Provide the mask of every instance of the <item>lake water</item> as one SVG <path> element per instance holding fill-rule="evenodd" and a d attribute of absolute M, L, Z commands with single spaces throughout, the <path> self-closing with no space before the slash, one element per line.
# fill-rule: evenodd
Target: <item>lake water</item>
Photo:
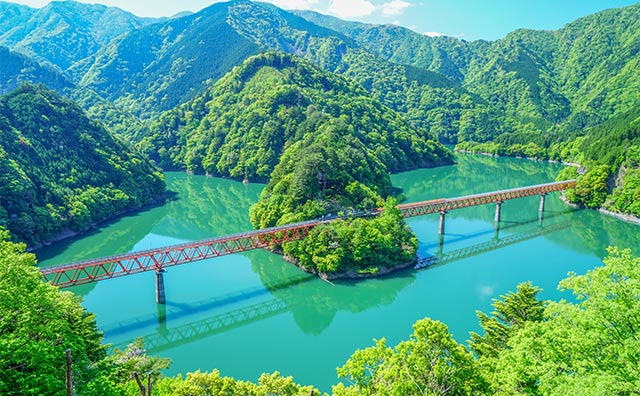
<path fill-rule="evenodd" d="M 458 341 L 465 344 L 470 331 L 480 331 L 475 310 L 491 311 L 492 299 L 515 289 L 520 282 L 529 281 L 543 288 L 542 299 L 572 298 L 557 291 L 557 283 L 571 271 L 582 273 L 602 263 L 608 245 L 630 248 L 640 255 L 640 227 L 591 211 L 570 209 L 555 194 L 548 195 L 543 219 L 538 216 L 539 196 L 508 201 L 502 204 L 502 220 L 497 230 L 494 225 L 495 204 L 452 211 L 447 214 L 444 244 L 438 244 L 438 214 L 407 219 L 419 239 L 420 257 L 439 256 L 442 263 L 422 270 L 407 270 L 380 278 L 357 282 L 341 281 L 330 284 L 297 269 L 277 255 L 260 250 L 169 268 L 164 277 L 168 303 L 163 307 L 155 304 L 155 274 L 145 273 L 69 289 L 84 298 L 83 306 L 95 313 L 98 325 L 105 333 L 105 341 L 121 349 L 138 337 L 144 337 L 149 353 L 171 358 L 173 363 L 167 375 L 218 368 L 224 375 L 255 382 L 262 372 L 279 372 L 302 384 L 312 384 L 326 392 L 337 382 L 336 371 L 356 349 L 372 346 L 374 339 L 386 338 L 389 346 L 408 338 L 414 322 L 427 316 L 445 323 Z M 167 173 L 167 188 L 177 193 L 174 201 L 106 224 L 81 238 L 65 241 L 36 252 L 42 267 L 162 246 L 249 230 L 248 207 L 257 200 L 263 186 L 179 173 Z M 408 172 L 392 176 L 393 184 L 403 189 L 406 202 L 458 196 L 551 182 L 562 166 L 543 162 L 460 154 L 456 165 Z"/>

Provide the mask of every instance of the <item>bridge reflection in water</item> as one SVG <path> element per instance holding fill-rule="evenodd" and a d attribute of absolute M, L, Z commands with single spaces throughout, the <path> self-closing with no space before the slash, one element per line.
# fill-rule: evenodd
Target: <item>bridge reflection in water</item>
<path fill-rule="evenodd" d="M 157 326 L 157 330 L 143 337 L 147 351 L 155 353 L 182 345 L 281 314 L 292 311 L 292 302 L 286 302 L 282 299 L 274 297 L 267 300 L 230 310 L 208 318 L 172 327 L 168 326 L 165 306 L 158 305 L 158 316 L 153 316 L 131 322 L 117 324 L 110 329 L 104 329 L 105 336 L 111 337 L 134 332 L 138 334 L 141 328 Z M 542 225 L 535 220 L 527 224 L 537 223 L 535 227 L 525 231 L 500 237 L 495 233 L 493 238 L 485 242 L 443 253 L 444 243 L 439 243 L 436 255 L 419 258 L 416 269 L 427 269 L 431 267 L 443 265 L 557 232 L 571 227 L 571 221 L 560 222 L 548 225 Z M 288 282 L 265 289 L 255 288 L 228 295 L 186 307 L 182 310 L 169 316 L 170 321 L 182 319 L 243 300 L 251 300 L 260 296 L 265 296 L 280 289 L 286 289 L 316 279 L 314 275 L 305 274 Z M 115 343 L 114 347 L 122 349 L 136 340 L 134 339 Z M 502 228 L 521 227 L 522 223 Z"/>
<path fill-rule="evenodd" d="M 40 269 L 45 281 L 62 288 L 96 282 L 102 280 L 149 271 L 156 271 L 156 298 L 158 303 L 166 303 L 163 274 L 165 268 L 226 255 L 279 245 L 283 243 L 304 238 L 316 226 L 334 221 L 323 218 L 214 238 L 177 245 L 56 266 Z M 496 204 L 495 222 L 500 223 L 501 206 L 504 201 L 537 195 L 540 196 L 539 213 L 544 212 L 545 198 L 548 193 L 560 191 L 575 187 L 576 180 L 563 181 L 451 198 L 444 198 L 407 204 L 397 205 L 404 218 L 434 213 L 440 213 L 439 235 L 444 235 L 445 216 L 448 211 L 492 203 Z M 382 209 L 377 209 L 370 213 L 359 213 L 358 216 L 377 215 Z"/>

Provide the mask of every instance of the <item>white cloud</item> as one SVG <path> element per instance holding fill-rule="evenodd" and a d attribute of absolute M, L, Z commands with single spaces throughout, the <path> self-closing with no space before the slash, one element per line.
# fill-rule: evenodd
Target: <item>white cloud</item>
<path fill-rule="evenodd" d="M 423 34 L 430 37 L 435 37 L 444 36 L 444 34 L 439 32 L 424 32 Z"/>
<path fill-rule="evenodd" d="M 367 16 L 372 14 L 376 8 L 370 1 L 364 0 L 331 0 L 328 7 L 328 12 L 342 18 L 350 18 Z"/>
<path fill-rule="evenodd" d="M 319 4 L 319 0 L 266 0 L 266 1 L 284 9 L 301 9 L 299 10 L 306 9 L 315 9 L 315 5 Z"/>
<path fill-rule="evenodd" d="M 403 13 L 406 8 L 407 8 L 413 5 L 408 2 L 401 0 L 393 0 L 383 4 L 382 7 L 382 14 L 390 16 L 399 15 Z"/>

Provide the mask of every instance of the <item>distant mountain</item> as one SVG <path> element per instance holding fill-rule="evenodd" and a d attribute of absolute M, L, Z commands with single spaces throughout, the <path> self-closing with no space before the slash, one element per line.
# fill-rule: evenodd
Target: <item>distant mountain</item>
<path fill-rule="evenodd" d="M 27 22 L 37 10 L 29 7 L 28 6 L 0 1 L 0 15 L 3 15 L 0 19 L 0 36 L 4 35 L 8 31 Z"/>
<path fill-rule="evenodd" d="M 51 67 L 43 66 L 26 56 L 21 54 L 10 51 L 7 47 L 0 47 L 0 80 L 0 95 L 5 94 L 14 90 L 23 82 L 28 82 L 45 84 L 50 88 L 60 93 L 75 86 L 75 85 L 59 72 Z"/>
<path fill-rule="evenodd" d="M 315 24 L 337 31 L 355 41 L 359 46 L 392 62 L 398 64 L 412 66 L 440 73 L 453 81 L 462 82 L 464 75 L 462 71 L 467 61 L 465 57 L 467 53 L 462 49 L 467 43 L 454 38 L 444 36 L 436 37 L 429 37 L 400 26 L 392 25 L 379 25 L 345 21 L 334 17 L 307 10 L 297 10 L 292 12 Z"/>
<path fill-rule="evenodd" d="M 35 9 L 6 2 L 0 3 L 0 10 L 2 17 L 0 21 L 0 44 L 30 56 L 41 62 L 46 61 L 64 71 L 76 62 L 93 54 L 117 36 L 127 32 L 165 19 L 141 18 L 115 7 L 71 1 L 54 1 L 39 9 Z"/>
<path fill-rule="evenodd" d="M 590 125 L 595 125 L 618 112 L 628 110 L 638 101 L 637 94 L 640 82 L 633 73 L 638 69 L 640 41 L 640 4 L 623 8 L 606 10 L 577 20 L 556 31 L 517 30 L 500 40 L 467 42 L 447 37 L 428 37 L 398 26 L 381 26 L 341 21 L 334 18 L 307 11 L 298 11 L 297 14 L 317 24 L 339 31 L 370 51 L 388 60 L 438 72 L 462 84 L 469 91 L 479 95 L 491 105 L 493 109 L 502 112 L 519 124 L 513 131 L 546 132 L 562 128 L 566 131 L 574 131 Z"/>
<path fill-rule="evenodd" d="M 313 24 L 300 17 L 268 4 L 245 1 L 233 1 L 226 3 L 217 3 L 194 15 L 139 29 L 115 40 L 95 56 L 75 68 L 75 72 L 85 76 L 80 84 L 119 104 L 124 109 L 149 117 L 159 110 L 169 109 L 201 92 L 211 83 L 243 61 L 247 56 L 269 50 L 274 50 L 297 55 L 307 59 L 327 71 L 337 73 L 353 79 L 367 89 L 378 100 L 404 114 L 409 114 L 415 126 L 432 130 L 431 136 L 447 140 L 454 139 L 463 128 L 462 136 L 495 135 L 497 123 L 485 123 L 480 127 L 473 125 L 473 120 L 482 120 L 487 112 L 483 100 L 464 89 L 456 82 L 439 73 L 419 68 L 392 63 L 368 52 L 343 34 Z M 440 108 L 445 115 L 435 115 L 435 108 Z M 460 123 L 461 119 L 472 120 L 466 123 Z"/>
<path fill-rule="evenodd" d="M 216 83 L 203 94 L 174 110 L 165 113 L 142 140 L 150 156 L 165 167 L 176 167 L 221 176 L 243 179 L 266 181 L 286 148 L 292 144 L 336 122 L 342 123 L 352 137 L 362 142 L 378 159 L 388 171 L 396 171 L 451 162 L 450 153 L 439 144 L 427 140 L 426 136 L 408 124 L 400 115 L 369 96 L 366 90 L 350 81 L 320 69 L 295 56 L 271 52 L 250 58 Z"/>
<path fill-rule="evenodd" d="M 23 85 L 18 90 L 0 97 L 0 189 L 0 225 L 8 228 L 15 239 L 36 246 L 69 231 L 81 231 L 93 224 L 154 201 L 163 195 L 165 186 L 162 173 L 146 159 L 112 136 L 98 124 L 88 119 L 77 105 L 52 91 L 34 85 Z"/>
<path fill-rule="evenodd" d="M 74 68 L 74 72 L 83 76 L 80 85 L 94 90 L 108 99 L 121 102 L 124 107 L 138 110 L 156 111 L 169 109 L 191 98 L 249 56 L 259 52 L 260 48 L 235 30 L 228 22 L 228 8 L 240 2 L 230 3 L 218 3 L 195 14 L 138 29 L 118 38 L 103 48 L 91 58 Z"/>

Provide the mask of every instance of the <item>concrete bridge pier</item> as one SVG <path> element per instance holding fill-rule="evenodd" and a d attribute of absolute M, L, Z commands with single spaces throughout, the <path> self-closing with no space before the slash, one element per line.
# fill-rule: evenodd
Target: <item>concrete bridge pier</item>
<path fill-rule="evenodd" d="M 545 203 L 546 193 L 544 193 L 540 195 L 540 200 L 539 211 L 540 213 L 544 212 L 545 208 Z"/>
<path fill-rule="evenodd" d="M 496 201 L 496 208 L 494 220 L 495 223 L 499 223 L 501 219 L 501 209 L 502 201 L 498 201 L 497 203 Z"/>
<path fill-rule="evenodd" d="M 494 235 L 493 237 L 495 241 L 499 240 L 500 225 L 499 221 L 495 221 L 494 224 Z"/>
<path fill-rule="evenodd" d="M 447 212 L 448 211 L 440 211 L 440 218 L 438 232 L 439 235 L 444 235 L 445 231 L 445 216 Z"/>
<path fill-rule="evenodd" d="M 157 304 L 165 304 L 166 302 L 166 296 L 164 282 L 164 278 L 163 274 L 167 271 L 163 269 L 159 269 L 155 271 L 156 277 L 156 300 Z"/>

